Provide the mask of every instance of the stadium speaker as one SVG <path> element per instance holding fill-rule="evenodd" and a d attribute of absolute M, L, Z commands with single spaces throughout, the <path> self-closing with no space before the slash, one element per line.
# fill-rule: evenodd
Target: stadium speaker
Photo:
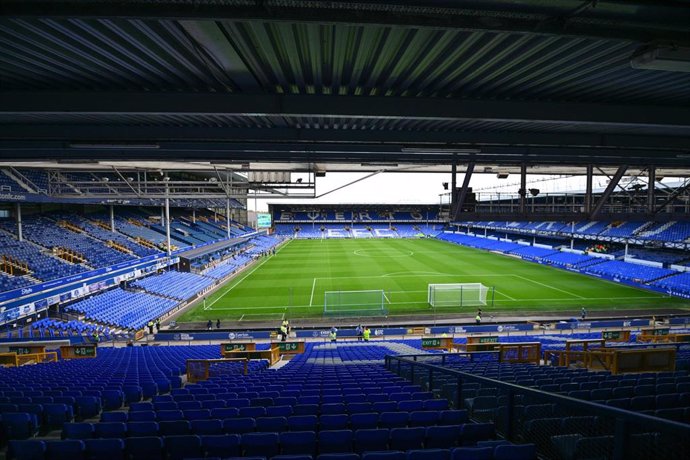
<path fill-rule="evenodd" d="M 530 188 L 529 191 L 531 195 L 536 197 L 540 192 L 540 190 L 535 188 Z"/>
<path fill-rule="evenodd" d="M 449 185 L 448 182 L 442 182 L 442 185 L 444 190 L 448 190 Z"/>
<path fill-rule="evenodd" d="M 497 173 L 496 177 L 499 179 L 507 179 L 509 177 L 509 173 Z"/>

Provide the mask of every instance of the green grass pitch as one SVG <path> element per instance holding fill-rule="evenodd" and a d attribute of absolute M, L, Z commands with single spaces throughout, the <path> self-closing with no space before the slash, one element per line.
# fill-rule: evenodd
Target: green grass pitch
<path fill-rule="evenodd" d="M 325 291 L 352 290 L 384 290 L 388 302 L 386 306 L 390 316 L 415 313 L 429 315 L 434 313 L 427 302 L 427 288 L 429 283 L 469 283 L 480 282 L 495 289 L 493 306 L 485 307 L 484 312 L 513 312 L 517 315 L 522 313 L 559 312 L 577 314 L 582 306 L 590 310 L 644 309 L 686 307 L 690 305 L 688 301 L 571 272 L 431 239 L 412 240 L 394 239 L 355 239 L 351 240 L 293 240 L 281 247 L 275 256 L 263 258 L 206 298 L 206 308 L 200 301 L 179 318 L 177 322 L 216 320 L 244 321 L 257 320 L 271 321 L 283 318 L 323 317 Z M 465 315 L 473 315 L 473 308 L 437 308 L 437 314 L 461 312 Z"/>

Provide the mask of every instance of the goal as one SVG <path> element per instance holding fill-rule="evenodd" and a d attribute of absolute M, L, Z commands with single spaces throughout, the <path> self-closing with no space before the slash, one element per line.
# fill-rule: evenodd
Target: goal
<path fill-rule="evenodd" d="M 324 301 L 324 315 L 335 316 L 371 316 L 388 315 L 385 306 L 387 299 L 383 290 L 363 290 L 361 291 L 326 291 Z"/>
<path fill-rule="evenodd" d="M 451 284 L 428 284 L 428 302 L 432 308 L 443 307 L 472 306 L 480 306 L 487 305 L 487 297 L 492 303 L 493 299 L 493 287 L 486 286 L 481 283 L 455 283 Z M 487 296 L 491 291 L 491 297 Z"/>

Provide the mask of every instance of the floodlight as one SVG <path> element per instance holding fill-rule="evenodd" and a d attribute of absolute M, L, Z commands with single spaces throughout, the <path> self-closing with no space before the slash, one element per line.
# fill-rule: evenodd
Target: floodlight
<path fill-rule="evenodd" d="M 530 188 L 529 191 L 531 195 L 536 197 L 540 192 L 540 190 L 535 188 Z"/>

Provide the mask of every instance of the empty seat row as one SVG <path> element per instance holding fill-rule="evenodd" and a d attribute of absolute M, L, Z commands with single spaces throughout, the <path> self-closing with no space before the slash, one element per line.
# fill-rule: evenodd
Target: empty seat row
<path fill-rule="evenodd" d="M 12 441 L 8 453 L 8 460 L 60 460 L 68 458 L 74 460 L 98 459 L 104 460 L 180 460 L 192 458 L 235 459 L 254 460 L 270 458 L 274 460 L 469 460 L 533 460 L 537 458 L 534 444 L 515 445 L 503 442 L 472 447 L 459 447 L 451 449 L 410 449 L 405 451 L 395 450 L 354 453 L 321 453 L 317 455 L 312 453 L 280 454 L 272 444 L 262 445 L 263 439 L 252 439 L 235 436 L 171 436 L 164 438 L 145 437 L 126 439 L 106 439 L 51 441 L 32 440 L 28 441 Z"/>
<path fill-rule="evenodd" d="M 152 416 L 150 420 L 126 421 L 120 414 L 127 414 L 120 412 L 104 413 L 100 423 L 68 423 L 64 425 L 62 436 L 79 439 L 102 436 L 117 437 L 151 435 L 244 433 L 253 432 L 314 431 L 340 429 L 394 428 L 457 425 L 466 423 L 468 418 L 465 410 L 447 410 L 443 411 L 394 412 L 353 414 L 313 415 L 282 417 L 239 417 L 222 419 L 216 418 L 202 418 L 190 420 L 172 420 L 156 421 Z M 137 412 L 136 414 L 154 414 L 150 412 Z"/>
<path fill-rule="evenodd" d="M 288 401 L 283 405 L 263 405 L 260 399 L 249 400 L 245 399 L 230 399 L 226 400 L 214 400 L 174 402 L 166 401 L 153 403 L 149 402 L 132 403 L 129 409 L 130 413 L 141 411 L 154 411 L 159 412 L 175 410 L 224 409 L 239 409 L 239 416 L 246 416 L 255 417 L 269 415 L 289 415 L 305 412 L 311 413 L 314 406 L 317 406 L 317 412 L 323 414 L 404 411 L 433 410 L 444 410 L 449 408 L 448 401 L 444 399 L 414 400 L 396 402 L 392 401 L 379 402 L 323 403 L 314 402 L 299 404 L 295 404 Z"/>

